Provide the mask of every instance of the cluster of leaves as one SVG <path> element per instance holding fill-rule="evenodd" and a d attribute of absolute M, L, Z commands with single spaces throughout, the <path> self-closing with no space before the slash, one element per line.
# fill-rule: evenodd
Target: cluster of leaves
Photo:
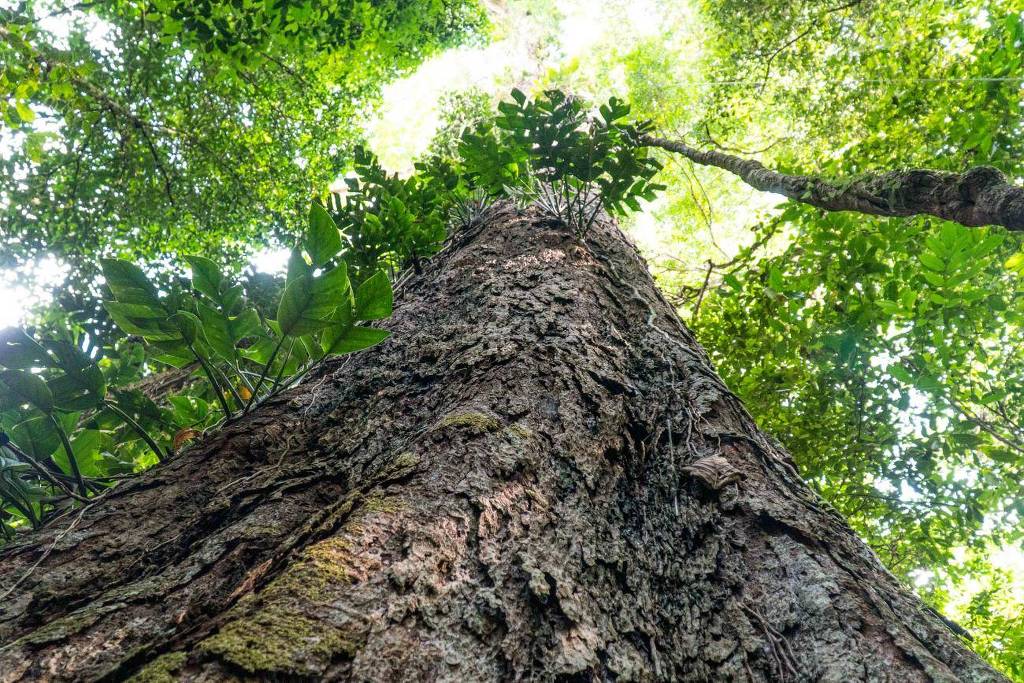
<path fill-rule="evenodd" d="M 499 115 L 463 135 L 459 149 L 462 171 L 472 185 L 492 196 L 507 194 L 529 202 L 535 202 L 566 223 L 580 236 L 585 236 L 602 209 L 620 215 L 627 209 L 640 210 L 639 199 L 651 200 L 664 186 L 651 181 L 662 166 L 638 142 L 641 135 L 649 130 L 649 123 L 627 121 L 631 107 L 614 96 L 594 114 L 581 101 L 558 90 L 545 91 L 542 97 L 532 100 L 518 90 L 512 90 L 512 100 L 498 104 Z"/>
<path fill-rule="evenodd" d="M 160 0 L 154 3 L 137 1 L 124 2 L 126 11 L 133 10 L 155 24 L 163 36 L 178 36 L 194 49 L 221 56 L 237 69 L 258 67 L 267 63 L 277 54 L 298 49 L 309 55 L 334 53 L 373 42 L 373 58 L 382 61 L 398 62 L 401 67 L 421 58 L 432 47 L 431 43 L 448 44 L 479 27 L 484 18 L 477 5 L 457 2 L 443 2 L 415 8 L 408 1 L 372 2 L 365 0 L 307 0 L 303 2 L 250 0 L 228 3 L 199 0 Z"/>
<path fill-rule="evenodd" d="M 640 208 L 638 199 L 652 199 L 663 186 L 651 182 L 660 165 L 638 142 L 647 125 L 628 121 L 630 107 L 614 97 L 592 114 L 582 102 L 559 91 L 546 91 L 539 100 L 529 100 L 520 90 L 512 90 L 512 100 L 499 103 L 497 114 L 479 121 L 456 136 L 449 132 L 428 158 L 416 164 L 416 174 L 406 178 L 385 171 L 372 153 L 357 147 L 344 191 L 333 195 L 328 204 L 350 243 L 344 257 L 356 282 L 381 268 L 394 275 L 433 253 L 443 244 L 449 224 L 467 224 L 478 218 L 492 200 L 500 197 L 536 202 L 583 237 L 602 209 L 617 213 Z"/>
<path fill-rule="evenodd" d="M 136 387 L 108 389 L 118 379 L 119 364 L 106 363 L 106 370 L 83 350 L 82 340 L 50 338 L 39 341 L 20 329 L 5 330 L 0 338 L 0 451 L 0 526 L 7 537 L 17 528 L 41 523 L 46 517 L 103 490 L 122 475 L 162 459 L 199 431 L 247 412 L 271 396 L 295 384 L 327 358 L 361 350 L 385 340 L 389 332 L 359 323 L 389 317 L 393 295 L 388 277 L 380 270 L 353 287 L 349 280 L 340 231 L 324 208 L 314 203 L 304 239 L 292 252 L 286 282 L 273 319 L 267 319 L 247 300 L 243 287 L 224 275 L 219 265 L 202 256 L 185 257 L 192 274 L 189 288 L 162 293 L 136 264 L 108 258 L 102 262 L 106 310 L 124 334 L 146 341 L 150 361 L 203 377 L 185 393 L 166 398 L 169 407 L 161 407 Z M 140 458 L 135 440 L 143 441 L 150 456 Z"/>
<path fill-rule="evenodd" d="M 434 253 L 442 244 L 447 234 L 447 219 L 445 208 L 453 199 L 440 191 L 432 177 L 421 173 L 403 179 L 396 174 L 386 172 L 372 153 L 359 146 L 355 152 L 352 173 L 344 179 L 346 191 L 332 195 L 328 204 L 349 241 L 345 256 L 355 281 L 361 281 L 366 274 L 385 269 L 393 276 L 405 268 Z"/>
<path fill-rule="evenodd" d="M 50 254 L 68 264 L 70 275 L 61 293 L 93 318 L 104 318 L 91 285 L 98 275 L 98 259 L 113 249 L 132 259 L 173 259 L 184 253 L 201 253 L 233 263 L 269 240 L 288 245 L 303 229 L 300 219 L 310 187 L 326 187 L 347 162 L 357 138 L 355 122 L 377 98 L 382 84 L 436 50 L 476 34 L 483 24 L 482 12 L 474 0 L 417 3 L 404 0 L 334 2 L 166 0 L 54 3 L 29 0 L 0 9 L 0 138 L 5 149 L 0 162 L 0 218 L 4 234 L 3 265 L 31 278 L 33 262 Z M 67 36 L 50 28 L 58 22 L 67 28 Z"/>
<path fill-rule="evenodd" d="M 708 295 L 699 320 L 703 340 L 712 349 L 721 370 L 797 456 L 804 470 L 835 504 L 879 541 L 888 528 L 915 535 L 914 542 L 882 555 L 895 571 L 914 569 L 948 554 L 955 541 L 965 541 L 979 528 L 983 514 L 1024 510 L 1012 494 L 1024 449 L 1024 437 L 1015 426 L 1020 408 L 1007 399 L 1021 378 L 1011 331 L 1024 320 L 1024 311 L 1018 302 L 1022 283 L 1002 265 L 1013 252 L 1003 233 L 921 220 L 910 230 L 903 220 L 867 222 L 841 215 L 822 218 L 798 206 L 789 206 L 779 221 L 814 220 L 824 231 L 756 264 L 757 278 L 728 275 Z M 965 467 L 981 476 L 973 486 L 965 481 Z M 1000 343 L 973 344 L 973 340 L 991 335 Z M 832 246 L 837 243 L 846 245 L 838 260 Z M 989 288 L 990 278 L 1001 283 L 998 289 Z M 910 547 L 919 557 L 905 555 Z"/>
<path fill-rule="evenodd" d="M 983 587 L 972 595 L 955 590 L 950 591 L 943 585 L 930 585 L 925 597 L 931 602 L 941 605 L 955 605 L 959 613 L 963 614 L 960 622 L 972 635 L 971 647 L 982 656 L 997 664 L 1012 680 L 1024 680 L 1024 662 L 1019 656 L 1024 650 L 1024 612 L 1014 609 L 1005 597 L 1015 592 L 1014 577 L 1007 571 L 993 566 L 989 559 L 990 554 L 999 554 L 1000 548 L 993 546 L 987 548 L 971 550 L 962 561 L 949 567 L 946 585 L 967 579 Z M 1018 544 L 1016 551 L 1022 550 Z"/>
<path fill-rule="evenodd" d="M 1020 4 L 943 0 L 923 5 L 907 0 L 882 4 L 854 0 L 827 6 L 811 0 L 763 3 L 754 8 L 744 2 L 703 2 L 703 12 L 712 28 L 707 67 L 723 79 L 753 80 L 750 87 L 726 87 L 709 92 L 718 139 L 743 130 L 742 115 L 753 107 L 797 120 L 807 133 L 794 154 L 826 173 L 818 148 L 842 149 L 835 171 L 854 164 L 861 170 L 922 165 L 960 170 L 966 164 L 996 163 L 1021 157 L 1019 80 L 1024 24 Z"/>

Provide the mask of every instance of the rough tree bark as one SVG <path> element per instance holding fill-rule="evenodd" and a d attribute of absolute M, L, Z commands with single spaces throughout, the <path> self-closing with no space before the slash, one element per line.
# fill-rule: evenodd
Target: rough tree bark
<path fill-rule="evenodd" d="M 753 188 L 782 195 L 799 202 L 831 211 L 850 211 L 877 216 L 902 217 L 923 214 L 934 216 L 970 227 L 997 225 L 1016 231 L 1024 231 L 1024 188 L 1011 183 L 1003 173 L 994 167 L 980 166 L 958 173 L 921 169 L 909 169 L 857 176 L 844 182 L 832 181 L 810 176 L 785 174 L 767 168 L 757 160 L 745 159 L 715 150 L 698 150 L 682 142 L 649 136 L 642 138 L 644 144 L 682 155 L 698 164 L 717 167 L 736 175 Z"/>
<path fill-rule="evenodd" d="M 717 376 L 700 347 L 656 291 L 642 260 L 612 223 L 600 223 L 582 244 L 557 222 L 501 204 L 479 225 L 463 232 L 400 291 L 390 342 L 344 362 L 82 510 L 0 552 L 0 680 L 23 680 L 612 680 L 1003 681 L 893 578 L 841 518 L 801 483 L 787 454 L 761 431 Z"/>

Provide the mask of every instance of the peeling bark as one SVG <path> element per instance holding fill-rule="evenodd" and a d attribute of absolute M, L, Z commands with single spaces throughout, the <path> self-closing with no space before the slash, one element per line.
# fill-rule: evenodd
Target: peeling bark
<path fill-rule="evenodd" d="M 996 225 L 1015 231 L 1024 231 L 1024 188 L 1011 184 L 1000 170 L 986 166 L 974 167 L 960 174 L 924 169 L 911 169 L 859 176 L 843 183 L 806 176 L 785 174 L 766 168 L 758 161 L 745 159 L 714 150 L 699 150 L 681 142 L 647 136 L 642 139 L 643 144 L 680 154 L 698 164 L 717 167 L 732 173 L 757 190 L 779 194 L 808 205 L 831 211 L 853 211 L 870 215 L 897 217 L 926 214 L 972 227 Z"/>
<path fill-rule="evenodd" d="M 944 623 L 897 583 L 842 519 L 800 481 L 787 454 L 759 429 L 715 373 L 697 342 L 658 294 L 642 260 L 612 223 L 598 223 L 583 245 L 567 229 L 537 213 L 499 205 L 408 281 L 400 292 L 389 342 L 340 364 L 186 450 L 105 498 L 0 551 L 0 680 L 501 680 L 1004 681 L 965 647 Z"/>

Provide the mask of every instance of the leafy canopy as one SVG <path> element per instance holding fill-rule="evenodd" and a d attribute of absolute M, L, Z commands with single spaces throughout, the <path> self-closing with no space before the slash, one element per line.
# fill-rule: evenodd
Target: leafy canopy
<path fill-rule="evenodd" d="M 996 566 L 997 549 L 1020 545 L 1021 414 L 1020 277 L 1024 260 L 1019 239 L 996 230 L 974 231 L 928 219 L 882 219 L 826 214 L 793 205 L 753 200 L 748 190 L 718 173 L 666 158 L 657 180 L 668 187 L 635 226 L 638 238 L 658 227 L 662 240 L 640 240 L 660 279 L 727 379 L 765 428 L 779 436 L 813 485 L 845 515 L 899 577 L 916 583 L 930 602 L 971 629 L 974 647 L 1007 672 L 1024 680 L 1024 624 L 1019 581 Z M 634 112 L 693 144 L 755 156 L 779 170 L 848 179 L 861 172 L 918 166 L 955 170 L 986 163 L 1021 177 L 1022 6 L 1019 1 L 859 2 L 653 2 L 642 5 L 655 29 L 628 36 L 634 2 L 575 3 L 608 13 L 606 37 L 581 58 L 568 58 L 536 76 L 542 88 L 627 95 Z M 11 252 L 22 262 L 52 244 L 62 254 L 84 245 L 84 284 L 97 255 L 117 255 L 156 264 L 166 245 L 178 253 L 222 254 L 230 268 L 246 245 L 286 231 L 297 235 L 309 187 L 323 187 L 354 157 L 347 96 L 359 88 L 338 78 L 337 99 L 322 98 L 321 56 L 347 53 L 324 38 L 321 7 L 289 28 L 261 9 L 235 38 L 216 24 L 240 21 L 237 10 L 217 6 L 203 29 L 193 22 L 201 5 L 158 5 L 148 23 L 158 34 L 119 27 L 132 55 L 126 66 L 172 64 L 167 78 L 135 79 L 151 90 L 149 111 L 178 111 L 191 135 L 159 149 L 189 170 L 215 219 L 190 221 L 170 205 L 151 150 L 130 124 L 105 128 L 124 135 L 129 156 L 94 132 L 97 163 L 82 159 L 78 194 L 64 192 L 77 159 L 45 135 L 42 96 L 9 85 L 8 118 L 36 117 L 18 130 L 44 134 L 22 139 L 22 156 L 43 158 L 5 209 L 26 232 Z M 505 140 L 515 135 L 488 118 L 476 141 L 463 147 L 462 120 L 433 151 L 447 165 L 426 160 L 412 179 L 370 170 L 372 155 L 357 156 L 348 194 L 326 202 L 344 237 L 363 246 L 342 256 L 352 282 L 415 265 L 437 248 L 444 225 L 478 218 L 496 187 L 525 200 L 552 186 L 521 183 L 534 162 Z M 136 341 L 110 335 L 98 360 L 111 392 L 159 366 Z M 130 80 L 83 39 L 66 48 L 81 64 L 96 63 L 119 103 L 126 103 Z M 266 278 L 247 282 L 246 293 L 261 317 L 274 320 L 280 285 Z M 538 20 L 530 28 L 565 26 L 553 3 L 522 3 Z M 324 68 L 382 69 L 388 62 L 339 58 Z M 38 332 L 65 328 L 66 315 L 50 311 Z M 166 292 L 175 279 L 163 270 L 147 274 Z M 5 74 L 15 73 L 22 57 L 7 51 Z M 84 126 L 70 149 L 90 150 Z M 201 68 L 179 63 L 188 50 L 199 56 Z M 171 398 L 176 408 L 194 405 L 191 394 Z M 360 57 L 370 58 L 380 43 L 365 42 Z M 104 107 L 92 107 L 103 121 L 117 121 Z M 122 219 L 136 210 L 155 219 Z M 222 103 L 245 101 L 252 113 Z M 24 429 L 24 440 L 44 431 Z"/>
<path fill-rule="evenodd" d="M 474 1 L 423 2 L 354 0 L 294 2 L 165 0 L 59 4 L 30 0 L 0 11 L 0 218 L 4 247 L 1 265 L 32 277 L 32 263 L 50 253 L 70 265 L 70 275 L 59 294 L 65 309 L 96 315 L 96 292 L 91 290 L 100 257 L 171 259 L 198 252 L 233 263 L 269 241 L 287 244 L 302 230 L 300 216 L 313 188 L 325 188 L 348 162 L 357 140 L 359 118 L 376 98 L 382 84 L 439 49 L 478 33 L 484 19 Z"/>

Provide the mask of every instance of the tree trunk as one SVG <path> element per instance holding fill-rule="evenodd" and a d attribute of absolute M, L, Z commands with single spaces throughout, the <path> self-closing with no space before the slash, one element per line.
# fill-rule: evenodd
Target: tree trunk
<path fill-rule="evenodd" d="M 414 680 L 897 680 L 1004 680 L 964 646 L 946 624 L 897 583 L 839 516 L 802 484 L 787 454 L 757 428 L 657 291 L 639 255 L 612 223 L 599 223 L 582 243 L 555 221 L 501 204 L 428 263 L 400 291 L 390 342 L 333 366 L 282 398 L 223 429 L 84 510 L 74 512 L 0 552 L 0 680 L 20 680 Z"/>

